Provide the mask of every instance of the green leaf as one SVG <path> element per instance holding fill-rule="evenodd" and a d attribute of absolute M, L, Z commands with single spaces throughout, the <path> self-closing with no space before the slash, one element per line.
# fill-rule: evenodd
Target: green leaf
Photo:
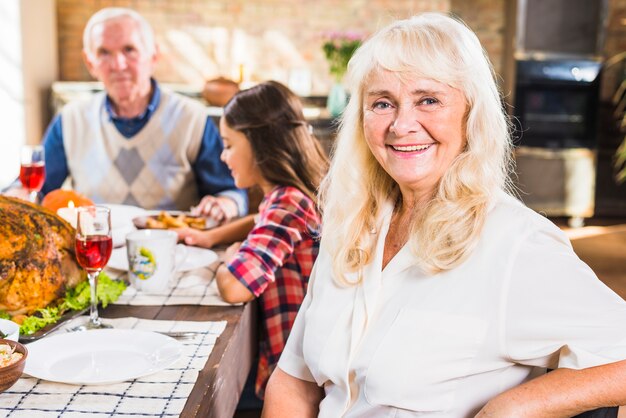
<path fill-rule="evenodd" d="M 322 45 L 322 49 L 329 64 L 329 68 L 330 72 L 338 81 L 342 78 L 346 71 L 349 60 L 361 44 L 361 39 L 343 38 L 337 38 L 324 42 Z"/>
<path fill-rule="evenodd" d="M 90 303 L 90 290 L 88 281 L 84 280 L 73 288 L 67 290 L 64 298 L 58 300 L 56 305 L 39 310 L 34 314 L 25 318 L 20 327 L 20 333 L 23 335 L 29 335 L 52 323 L 56 323 L 63 314 L 69 311 L 77 311 L 88 307 Z M 97 294 L 98 300 L 104 308 L 110 303 L 116 301 L 126 288 L 127 284 L 123 281 L 119 280 L 112 280 L 106 273 L 102 272 L 98 277 Z"/>
<path fill-rule="evenodd" d="M 97 294 L 98 300 L 104 308 L 110 303 L 115 302 L 121 295 L 127 287 L 127 284 L 123 281 L 117 280 L 113 280 L 105 273 L 101 273 L 98 279 Z"/>
<path fill-rule="evenodd" d="M 29 335 L 35 332 L 49 324 L 55 323 L 59 319 L 62 314 L 60 309 L 56 307 L 40 309 L 37 312 L 38 315 L 32 315 L 24 319 L 20 327 L 20 334 L 25 335 Z"/>
<path fill-rule="evenodd" d="M 615 164 L 614 166 L 617 171 L 616 175 L 616 179 L 618 183 L 623 183 L 626 179 L 626 137 L 620 145 L 616 151 L 615 158 Z"/>

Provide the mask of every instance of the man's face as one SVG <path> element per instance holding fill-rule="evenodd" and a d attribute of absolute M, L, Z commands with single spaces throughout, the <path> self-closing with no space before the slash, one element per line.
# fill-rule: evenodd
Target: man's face
<path fill-rule="evenodd" d="M 151 51 L 146 45 L 142 37 L 138 23 L 127 17 L 121 17 L 97 25 L 92 28 L 91 44 L 84 56 L 87 67 L 92 76 L 102 82 L 109 96 L 115 104 L 137 100 L 150 93 L 150 81 L 157 58 L 156 50 Z"/>

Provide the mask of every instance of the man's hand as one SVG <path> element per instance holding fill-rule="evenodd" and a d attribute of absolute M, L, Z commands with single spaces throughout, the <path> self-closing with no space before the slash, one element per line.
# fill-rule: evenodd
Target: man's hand
<path fill-rule="evenodd" d="M 238 210 L 236 202 L 231 198 L 223 196 L 218 196 L 218 197 L 207 195 L 200 202 L 198 206 L 192 208 L 192 214 L 194 215 L 207 216 L 215 220 L 220 223 L 233 219 L 238 215 Z"/>

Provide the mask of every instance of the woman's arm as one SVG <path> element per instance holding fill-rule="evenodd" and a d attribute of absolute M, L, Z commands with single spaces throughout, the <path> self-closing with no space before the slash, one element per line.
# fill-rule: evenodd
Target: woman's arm
<path fill-rule="evenodd" d="M 478 414 L 475 418 L 565 418 L 602 407 L 626 405 L 626 359 L 615 363 L 578 370 L 570 369 L 558 369 L 509 390 L 493 398 Z"/>
<path fill-rule="evenodd" d="M 213 247 L 220 244 L 225 244 L 244 240 L 255 225 L 254 215 L 248 215 L 223 225 L 206 231 L 201 231 L 190 228 L 182 228 L 176 230 L 180 239 L 186 244 L 209 248 Z"/>
<path fill-rule="evenodd" d="M 221 297 L 228 303 L 241 303 L 248 302 L 254 299 L 255 295 L 231 273 L 224 263 L 223 263 L 218 266 L 216 273 L 216 280 L 218 289 Z M 224 260 L 230 260 L 239 249 L 241 243 L 237 242 L 229 247 L 225 252 L 224 256 Z"/>
<path fill-rule="evenodd" d="M 319 404 L 323 396 L 323 389 L 318 387 L 316 383 L 303 380 L 294 377 L 284 372 L 278 366 L 270 377 L 266 390 L 262 417 L 267 418 L 290 418 L 295 417 L 302 418 L 317 417 L 319 410 Z"/>

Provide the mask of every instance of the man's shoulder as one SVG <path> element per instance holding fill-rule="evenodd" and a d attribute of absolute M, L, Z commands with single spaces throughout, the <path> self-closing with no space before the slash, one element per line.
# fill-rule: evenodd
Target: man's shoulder
<path fill-rule="evenodd" d="M 74 114 L 78 112 L 82 112 L 88 109 L 101 106 L 104 101 L 106 95 L 107 94 L 103 91 L 92 94 L 88 97 L 80 98 L 72 100 L 63 106 L 61 110 L 61 116 L 65 115 Z"/>
<path fill-rule="evenodd" d="M 200 102 L 191 98 L 163 87 L 161 87 L 161 96 L 162 103 L 166 106 L 174 108 L 181 108 L 186 110 L 191 111 L 199 112 L 203 114 L 208 115 L 208 109 Z"/>

